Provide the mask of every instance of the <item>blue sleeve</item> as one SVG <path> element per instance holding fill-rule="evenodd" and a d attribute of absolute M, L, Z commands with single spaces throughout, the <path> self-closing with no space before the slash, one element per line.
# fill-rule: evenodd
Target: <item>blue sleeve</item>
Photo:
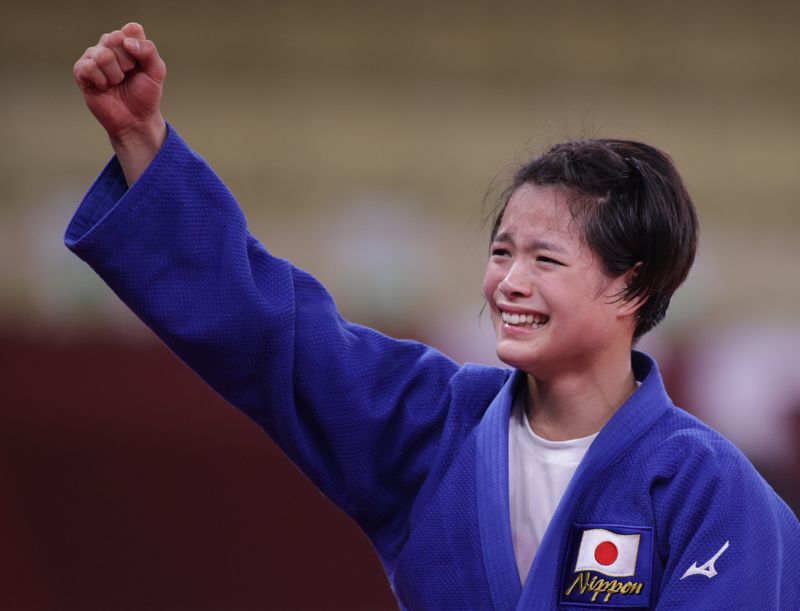
<path fill-rule="evenodd" d="M 450 381 L 459 369 L 455 362 L 423 344 L 392 339 L 341 318 L 330 295 L 315 279 L 284 260 L 273 257 L 248 231 L 245 219 L 235 199 L 204 161 L 170 128 L 165 145 L 147 170 L 129 190 L 118 163 L 114 158 L 91 187 L 66 231 L 65 244 L 93 267 L 116 294 L 186 363 L 224 397 L 256 421 L 320 489 L 370 533 L 400 530 L 431 462 L 450 402 Z"/>
<path fill-rule="evenodd" d="M 705 611 L 728 609 L 796 610 L 800 596 L 800 525 L 791 511 L 736 448 L 712 431 L 692 430 L 677 433 L 668 439 L 660 451 L 671 456 L 663 464 L 670 465 L 655 482 L 652 495 L 656 520 L 657 553 L 665 565 L 658 603 L 658 609 Z"/>

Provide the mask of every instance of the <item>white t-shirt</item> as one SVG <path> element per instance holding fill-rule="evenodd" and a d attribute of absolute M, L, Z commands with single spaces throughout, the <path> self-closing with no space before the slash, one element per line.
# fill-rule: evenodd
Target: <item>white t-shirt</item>
<path fill-rule="evenodd" d="M 525 582 L 534 557 L 547 527 L 570 480 L 597 433 L 584 438 L 562 441 L 550 441 L 536 435 L 532 430 L 525 412 L 526 393 L 524 386 L 515 396 L 509 428 L 509 496 L 511 528 L 515 555 L 521 582 Z"/>

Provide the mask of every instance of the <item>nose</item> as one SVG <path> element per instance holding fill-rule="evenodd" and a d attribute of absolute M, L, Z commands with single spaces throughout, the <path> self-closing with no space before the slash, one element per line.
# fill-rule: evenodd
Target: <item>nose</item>
<path fill-rule="evenodd" d="M 521 298 L 529 297 L 533 291 L 533 286 L 528 274 L 521 268 L 523 262 L 517 261 L 509 268 L 507 273 L 498 284 L 498 289 L 502 295 L 508 299 Z"/>

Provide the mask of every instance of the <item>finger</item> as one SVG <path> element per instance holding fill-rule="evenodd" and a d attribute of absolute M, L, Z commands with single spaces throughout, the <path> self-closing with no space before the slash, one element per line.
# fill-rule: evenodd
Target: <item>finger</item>
<path fill-rule="evenodd" d="M 89 58 L 94 60 L 96 64 L 106 77 L 108 84 L 112 86 L 117 85 L 124 80 L 124 73 L 121 68 L 118 61 L 117 56 L 112 50 L 104 46 L 97 46 L 89 54 Z"/>
<path fill-rule="evenodd" d="M 130 22 L 121 28 L 121 30 L 125 35 L 127 37 L 135 38 L 141 40 L 145 40 L 146 36 L 143 27 L 138 23 L 134 22 Z"/>
<path fill-rule="evenodd" d="M 108 81 L 105 75 L 93 58 L 81 58 L 76 63 L 74 67 L 74 75 L 77 83 L 82 90 L 96 89 L 102 91 L 108 90 Z"/>
<path fill-rule="evenodd" d="M 111 49 L 117 57 L 117 61 L 122 71 L 126 73 L 133 69 L 136 65 L 136 60 L 126 51 L 122 45 L 126 35 L 120 30 L 116 30 L 101 37 L 101 45 Z"/>
<path fill-rule="evenodd" d="M 166 67 L 164 61 L 160 56 L 154 43 L 150 40 L 127 37 L 124 41 L 124 47 L 127 52 L 138 61 L 145 73 L 154 80 L 159 83 L 163 82 L 166 76 Z"/>

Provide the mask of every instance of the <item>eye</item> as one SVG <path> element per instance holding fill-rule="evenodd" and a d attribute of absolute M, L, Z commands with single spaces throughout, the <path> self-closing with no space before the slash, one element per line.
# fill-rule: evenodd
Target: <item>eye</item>
<path fill-rule="evenodd" d="M 510 255 L 509 251 L 507 249 L 499 247 L 496 247 L 491 250 L 491 256 L 494 257 L 505 257 Z"/>
<path fill-rule="evenodd" d="M 555 265 L 564 265 L 561 262 L 549 257 L 541 255 L 539 255 L 536 260 L 539 262 Z"/>

